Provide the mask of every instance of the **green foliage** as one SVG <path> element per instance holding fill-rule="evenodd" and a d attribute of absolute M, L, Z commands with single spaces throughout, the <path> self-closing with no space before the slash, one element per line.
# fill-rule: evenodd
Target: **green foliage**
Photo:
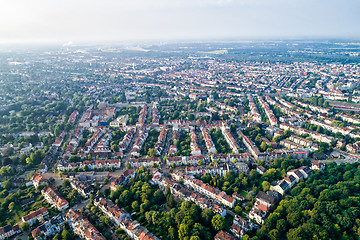
<path fill-rule="evenodd" d="M 26 231 L 29 230 L 30 226 L 29 223 L 25 222 L 22 222 L 19 226 L 22 231 Z"/>
<path fill-rule="evenodd" d="M 232 151 L 230 147 L 227 142 L 223 136 L 223 135 L 220 129 L 219 128 L 217 129 L 212 128 L 210 131 L 210 134 L 213 142 L 214 142 L 217 152 L 218 153 L 227 154 L 232 153 Z"/>
<path fill-rule="evenodd" d="M 223 230 L 225 227 L 225 218 L 220 216 L 221 215 L 215 214 L 211 221 L 211 222 L 213 229 L 217 231 Z"/>
<path fill-rule="evenodd" d="M 158 139 L 160 132 L 155 130 L 156 129 L 153 129 L 149 131 L 149 134 L 140 152 L 141 155 L 146 156 L 144 155 L 150 156 L 150 154 L 153 156 L 157 155 L 156 154 L 156 149 L 155 151 L 154 146 Z"/>
<path fill-rule="evenodd" d="M 179 139 L 174 142 L 175 146 L 177 147 L 178 151 L 176 154 L 176 156 L 190 156 L 191 154 L 190 143 L 191 139 L 190 138 L 190 134 L 182 130 L 181 132 L 180 130 L 180 135 Z"/>
<path fill-rule="evenodd" d="M 305 181 L 297 184 L 289 193 L 285 200 L 282 200 L 276 209 L 267 219 L 264 226 L 259 230 L 258 235 L 275 239 L 343 239 L 345 233 L 346 239 L 357 239 L 360 227 L 360 197 L 358 193 L 360 192 L 360 167 L 359 163 L 345 165 L 327 164 L 326 169 L 322 172 L 316 172 Z"/>
<path fill-rule="evenodd" d="M 189 201 L 176 204 L 174 198 L 171 194 L 169 189 L 165 190 L 165 194 L 154 186 L 143 180 L 151 178 L 144 175 L 139 175 L 134 179 L 130 180 L 129 184 L 125 186 L 120 186 L 117 190 L 110 194 L 110 198 L 116 202 L 118 206 L 123 208 L 129 212 L 136 212 L 133 216 L 137 220 L 144 226 L 157 236 L 162 236 L 162 239 L 190 239 L 191 237 L 194 239 L 213 239 L 213 237 L 216 232 L 211 230 L 211 220 L 214 215 L 211 210 L 207 209 L 203 211 L 195 204 Z"/>

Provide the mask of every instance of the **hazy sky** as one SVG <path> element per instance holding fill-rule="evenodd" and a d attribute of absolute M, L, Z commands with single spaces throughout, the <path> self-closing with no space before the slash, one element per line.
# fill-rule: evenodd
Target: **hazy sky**
<path fill-rule="evenodd" d="M 355 38 L 360 39 L 360 0 L 2 0 L 0 6 L 0 43 L 53 42 L 78 42 L 136 40 L 201 40 L 283 38 Z"/>

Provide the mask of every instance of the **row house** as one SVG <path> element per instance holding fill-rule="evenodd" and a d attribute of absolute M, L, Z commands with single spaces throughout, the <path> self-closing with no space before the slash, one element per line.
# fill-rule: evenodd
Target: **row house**
<path fill-rule="evenodd" d="M 74 111 L 73 111 L 69 117 L 69 120 L 68 121 L 72 123 L 74 123 L 75 122 L 77 117 L 79 114 L 80 113 L 76 110 Z"/>
<path fill-rule="evenodd" d="M 183 187 L 178 183 L 172 180 L 165 177 L 162 177 L 158 182 L 160 189 L 164 190 L 166 186 L 169 186 L 171 193 L 185 201 L 192 201 L 196 204 L 201 208 L 204 209 L 204 208 L 208 208 L 214 212 L 224 217 L 226 214 L 226 209 L 222 207 L 217 204 L 212 200 L 188 189 Z M 184 176 L 185 179 L 190 179 L 189 176 Z M 179 177 L 177 181 L 181 180 L 180 179 Z"/>
<path fill-rule="evenodd" d="M 145 141 L 148 136 L 148 132 L 145 128 L 141 128 L 140 130 L 139 128 L 138 136 L 135 141 L 133 145 L 133 147 L 130 153 L 130 157 L 132 158 L 139 157 L 140 155 L 140 151 Z"/>
<path fill-rule="evenodd" d="M 176 146 L 174 145 L 170 145 L 168 153 L 168 156 L 174 156 L 177 152 L 178 150 Z"/>
<path fill-rule="evenodd" d="M 258 96 L 258 99 L 261 106 L 264 110 L 269 120 L 270 124 L 270 125 L 275 126 L 278 124 L 277 121 L 277 117 L 276 119 L 275 115 L 271 109 L 268 103 L 263 100 L 262 97 Z"/>
<path fill-rule="evenodd" d="M 119 144 L 119 151 L 124 152 L 129 146 L 133 138 L 136 131 L 136 129 L 135 128 L 131 128 L 125 135 L 123 139 Z"/>
<path fill-rule="evenodd" d="M 64 171 L 65 170 L 70 171 L 76 168 L 84 168 L 85 166 L 90 170 L 94 170 L 100 168 L 104 169 L 108 167 L 112 167 L 116 169 L 120 168 L 121 166 L 121 160 L 119 159 L 112 159 L 108 160 L 95 160 L 89 161 L 89 160 L 81 162 L 72 163 L 66 162 L 60 163 L 57 165 L 57 169 L 60 171 Z"/>
<path fill-rule="evenodd" d="M 309 147 L 313 145 L 313 142 L 309 140 L 305 139 L 301 137 L 299 137 L 295 135 L 291 135 L 289 138 L 289 140 L 294 142 L 300 145 L 307 147 Z"/>
<path fill-rule="evenodd" d="M 193 178 L 192 179 L 188 181 L 184 181 L 185 185 L 186 183 L 196 191 L 201 193 L 231 208 L 233 208 L 235 205 L 236 200 L 230 196 L 229 196 L 224 192 L 220 191 L 219 189 L 215 188 L 208 184 L 206 184 L 200 180 Z"/>
<path fill-rule="evenodd" d="M 88 219 L 83 216 L 80 212 L 76 210 L 71 209 L 65 214 L 65 219 L 68 223 L 74 232 L 76 234 L 81 238 L 87 240 L 106 240 L 106 238 L 90 223 Z"/>
<path fill-rule="evenodd" d="M 48 183 L 47 179 L 41 174 L 37 173 L 36 174 L 32 176 L 30 180 L 32 181 L 32 183 L 36 189 L 39 185 L 43 184 L 47 184 Z"/>
<path fill-rule="evenodd" d="M 93 191 L 93 190 L 92 186 L 86 183 L 76 179 L 72 179 L 70 182 L 71 187 L 78 191 L 83 197 L 88 198 Z"/>
<path fill-rule="evenodd" d="M 159 239 L 155 236 L 144 227 L 141 226 L 137 221 L 133 221 L 128 213 L 123 209 L 121 209 L 110 200 L 100 197 L 94 198 L 94 205 L 98 207 L 101 211 L 109 217 L 116 226 L 124 230 L 130 238 L 137 240 L 157 240 Z"/>
<path fill-rule="evenodd" d="M 199 194 L 195 192 L 192 192 L 188 199 L 192 201 L 196 204 L 201 208 L 203 209 L 207 208 L 211 210 L 215 213 L 220 215 L 223 217 L 227 216 L 226 215 L 226 209 L 223 207 L 217 204 L 213 201 L 210 199 Z"/>
<path fill-rule="evenodd" d="M 207 157 L 203 155 L 199 155 L 197 156 L 183 156 L 167 157 L 166 162 L 167 166 L 169 166 L 173 164 L 173 162 L 176 166 L 185 165 L 196 165 L 199 160 L 201 160 L 203 163 L 207 158 Z"/>
<path fill-rule="evenodd" d="M 298 149 L 303 147 L 303 146 L 294 142 L 284 139 L 285 140 L 281 140 L 280 142 L 280 146 L 281 145 L 289 149 Z"/>
<path fill-rule="evenodd" d="M 262 118 L 259 112 L 258 111 L 258 110 L 254 101 L 251 95 L 248 96 L 249 103 L 250 113 L 249 112 L 250 115 L 253 120 L 254 121 L 260 123 L 262 122 Z"/>
<path fill-rule="evenodd" d="M 225 126 L 224 122 L 221 127 L 222 133 L 225 139 L 231 148 L 232 150 L 235 154 L 238 153 L 239 149 L 239 146 L 237 142 L 231 133 L 229 129 L 229 127 Z"/>
<path fill-rule="evenodd" d="M 61 232 L 64 228 L 66 223 L 63 218 L 62 215 L 57 215 L 40 226 L 34 229 L 31 233 L 34 239 L 37 240 L 44 240 L 49 238 L 52 236 L 56 235 L 56 234 Z"/>
<path fill-rule="evenodd" d="M 39 165 L 38 169 L 40 173 L 44 173 L 47 172 L 48 168 L 48 167 L 52 161 L 58 150 L 58 147 L 56 146 L 51 146 L 50 150 L 48 152 L 44 158 Z"/>
<path fill-rule="evenodd" d="M 343 120 L 351 123 L 357 124 L 360 124 L 360 119 L 356 118 L 352 116 L 346 115 L 342 113 L 339 113 L 334 116 L 339 117 Z"/>
<path fill-rule="evenodd" d="M 30 213 L 22 217 L 22 221 L 25 222 L 26 222 L 31 226 L 37 221 L 42 222 L 44 221 L 44 217 L 48 216 L 49 214 L 48 210 L 44 207 L 38 209 L 37 210 Z"/>
<path fill-rule="evenodd" d="M 0 240 L 8 239 L 21 232 L 19 225 L 17 224 L 13 226 L 12 226 L 9 224 L 3 227 L 0 227 Z"/>
<path fill-rule="evenodd" d="M 142 128 L 142 127 L 145 123 L 146 116 L 147 112 L 147 105 L 145 104 L 141 110 L 140 113 L 138 122 L 136 123 L 136 127 L 138 128 Z"/>
<path fill-rule="evenodd" d="M 164 148 L 166 140 L 167 130 L 165 126 L 164 126 L 161 131 L 159 135 L 158 140 L 155 144 L 154 147 L 157 151 L 157 153 L 159 156 L 162 152 Z"/>
<path fill-rule="evenodd" d="M 197 136 L 194 130 L 191 130 L 190 133 L 191 141 L 190 143 L 191 153 L 193 156 L 197 155 L 201 155 L 201 151 L 198 145 L 198 141 Z"/>
<path fill-rule="evenodd" d="M 316 141 L 323 142 L 330 144 L 331 142 L 336 140 L 336 139 L 330 136 L 329 136 L 312 131 L 295 126 L 291 125 L 287 123 L 283 123 L 279 125 L 281 129 L 285 130 L 289 129 L 290 130 L 296 134 L 300 135 L 304 134 L 308 134 L 311 138 L 315 139 Z"/>
<path fill-rule="evenodd" d="M 176 131 L 173 127 L 172 136 L 172 142 L 174 143 L 176 141 L 180 138 L 180 133 L 177 129 Z M 169 156 L 174 156 L 178 150 L 174 144 L 173 144 L 171 145 L 170 145 L 168 153 Z"/>
<path fill-rule="evenodd" d="M 64 130 L 60 135 L 55 141 L 52 145 L 52 146 L 59 147 L 61 146 L 66 135 L 66 133 Z"/>
<path fill-rule="evenodd" d="M 223 176 L 227 173 L 231 171 L 235 172 L 236 173 L 237 172 L 237 168 L 233 164 L 227 163 L 223 163 L 221 164 L 217 164 L 216 167 L 202 166 L 196 166 L 186 167 L 184 171 L 186 175 L 202 175 L 206 173 L 208 173 L 213 177 L 216 175 Z"/>
<path fill-rule="evenodd" d="M 236 237 L 241 239 L 245 234 L 247 231 L 251 231 L 252 230 L 254 226 L 252 222 L 247 220 L 246 219 L 239 216 L 236 216 L 233 221 L 233 225 L 230 228 L 230 230 Z"/>
<path fill-rule="evenodd" d="M 129 159 L 129 162 L 133 168 L 138 168 L 142 166 L 150 168 L 153 164 L 157 164 L 159 166 L 161 163 L 161 159 L 158 157 L 145 157 L 141 158 L 135 158 Z"/>
<path fill-rule="evenodd" d="M 331 112 L 330 109 L 317 106 L 316 106 L 298 101 L 295 100 L 295 103 L 305 108 L 310 107 L 308 108 L 312 110 L 312 111 L 321 113 L 325 114 L 329 114 Z"/>
<path fill-rule="evenodd" d="M 135 177 L 136 173 L 135 169 L 127 169 L 117 178 L 113 181 L 111 183 L 110 188 L 113 192 L 114 191 L 116 190 L 117 186 L 121 185 L 125 185 L 130 179 Z"/>
<path fill-rule="evenodd" d="M 230 234 L 222 230 L 220 231 L 214 236 L 214 240 L 235 240 L 237 239 Z"/>
<path fill-rule="evenodd" d="M 249 157 L 248 153 L 242 153 L 238 154 L 211 154 L 211 159 L 214 161 L 219 161 L 229 163 L 234 161 L 235 159 L 237 163 L 238 162 L 245 162 L 249 161 Z"/>
<path fill-rule="evenodd" d="M 91 138 L 87 140 L 87 142 L 85 144 L 86 149 L 85 152 L 88 153 L 89 153 L 91 149 L 92 149 L 95 144 L 100 138 L 104 133 L 102 129 L 100 128 L 98 128 Z"/>
<path fill-rule="evenodd" d="M 121 209 L 110 200 L 106 199 L 102 197 L 96 197 L 94 200 L 94 205 L 100 209 L 104 214 L 108 216 L 111 220 L 117 227 L 121 225 L 119 224 L 126 218 L 130 218 L 130 215 L 123 209 Z"/>
<path fill-rule="evenodd" d="M 59 211 L 63 211 L 69 207 L 69 205 L 68 201 L 63 198 L 60 194 L 53 186 L 49 185 L 45 187 L 40 191 L 46 200 L 48 202 L 54 207 L 56 207 Z"/>
<path fill-rule="evenodd" d="M 159 126 L 160 114 L 158 110 L 158 102 L 154 102 L 152 108 L 152 124 Z"/>
<path fill-rule="evenodd" d="M 208 129 L 202 126 L 201 129 L 202 134 L 205 142 L 205 144 L 209 153 L 214 153 L 214 154 L 216 153 L 216 149 L 214 144 L 211 138 L 211 134 L 210 136 Z"/>
<path fill-rule="evenodd" d="M 299 117 L 298 117 L 294 115 L 285 115 L 287 116 L 282 116 L 279 118 L 280 122 L 287 122 L 299 120 Z"/>
<path fill-rule="evenodd" d="M 242 140 L 244 144 L 253 157 L 257 160 L 261 158 L 262 156 L 260 151 L 256 145 L 246 136 L 242 134 Z M 241 132 L 240 130 L 237 132 Z"/>
<path fill-rule="evenodd" d="M 266 94 L 265 99 L 268 103 L 272 105 L 276 105 L 277 102 L 274 100 L 268 95 L 267 96 Z"/>
<path fill-rule="evenodd" d="M 319 121 L 314 119 L 310 119 L 309 123 L 310 122 L 312 124 L 323 127 L 323 128 L 333 132 L 335 133 L 339 132 L 344 135 L 348 135 L 351 131 L 351 129 L 347 128 L 339 127 L 335 126 L 325 123 Z"/>
<path fill-rule="evenodd" d="M 164 125 L 171 125 L 173 130 L 174 131 L 178 131 L 183 130 L 187 132 L 189 132 L 191 128 L 190 124 L 192 123 L 190 121 L 178 120 L 168 120 L 164 122 Z"/>
<path fill-rule="evenodd" d="M 93 172 L 77 172 L 67 173 L 67 177 L 71 179 L 76 179 L 85 182 L 103 181 L 108 178 L 109 178 L 109 172 L 97 172 L 91 171 Z"/>

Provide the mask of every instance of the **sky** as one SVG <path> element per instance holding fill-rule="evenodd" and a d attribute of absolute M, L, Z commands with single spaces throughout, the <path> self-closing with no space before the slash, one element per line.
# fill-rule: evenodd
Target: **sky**
<path fill-rule="evenodd" d="M 51 43 L 88 42 L 137 41 L 143 41 L 154 40 L 158 41 L 177 40 L 233 40 L 325 38 L 360 39 L 360 0 L 8 0 L 3 0 L 0 5 L 0 43 Z"/>

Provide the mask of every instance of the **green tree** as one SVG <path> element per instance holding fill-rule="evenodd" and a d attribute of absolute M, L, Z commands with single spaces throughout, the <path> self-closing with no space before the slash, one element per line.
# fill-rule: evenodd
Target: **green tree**
<path fill-rule="evenodd" d="M 22 222 L 19 226 L 21 230 L 25 232 L 26 231 L 28 231 L 30 227 L 29 223 L 26 222 Z"/>
<path fill-rule="evenodd" d="M 185 238 L 185 237 L 189 237 L 190 233 L 189 225 L 188 227 L 186 224 L 182 223 L 182 225 L 181 223 L 178 231 L 179 239 L 181 240 Z"/>
<path fill-rule="evenodd" d="M 73 239 L 71 234 L 65 229 L 64 229 L 61 234 L 61 235 L 63 239 L 64 240 L 69 240 Z"/>
<path fill-rule="evenodd" d="M 206 208 L 202 211 L 201 216 L 202 218 L 207 225 L 210 225 L 211 221 L 212 217 L 213 219 L 214 214 L 210 209 Z"/>
<path fill-rule="evenodd" d="M 128 161 L 125 165 L 127 169 L 131 169 L 131 165 Z"/>
<path fill-rule="evenodd" d="M 240 214 L 241 214 L 242 210 L 243 209 L 239 206 L 235 206 L 235 210 L 234 208 L 235 213 Z"/>
<path fill-rule="evenodd" d="M 138 201 L 133 201 L 132 205 L 132 209 L 135 211 L 138 211 L 139 209 L 139 205 Z"/>
<path fill-rule="evenodd" d="M 11 202 L 8 207 L 9 211 L 12 212 L 15 208 L 15 203 L 13 202 Z"/>
<path fill-rule="evenodd" d="M 262 183 L 262 187 L 264 192 L 268 191 L 270 188 L 270 183 L 267 181 L 263 181 Z"/>
<path fill-rule="evenodd" d="M 150 148 L 148 151 L 148 155 L 151 157 L 155 157 L 157 153 L 157 150 L 154 148 Z"/>
<path fill-rule="evenodd" d="M 225 227 L 225 218 L 217 214 L 212 218 L 211 222 L 213 229 L 217 231 L 223 230 Z"/>

